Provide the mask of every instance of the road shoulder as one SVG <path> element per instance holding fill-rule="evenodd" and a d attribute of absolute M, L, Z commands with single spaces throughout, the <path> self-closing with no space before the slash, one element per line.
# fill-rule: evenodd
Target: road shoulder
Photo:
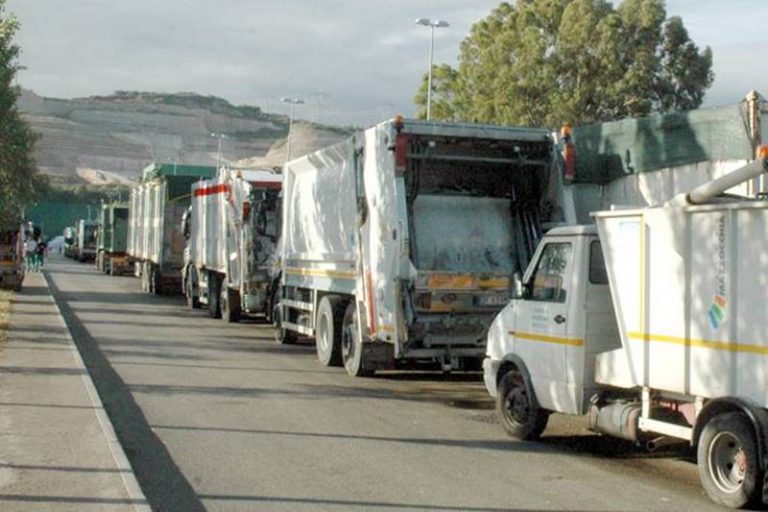
<path fill-rule="evenodd" d="M 104 510 L 146 511 L 150 510 L 82 360 L 42 274 L 28 274 L 23 291 L 13 297 L 6 342 L 0 348 L 0 434 L 4 437 L 0 449 L 0 508 L 18 510 L 83 510 L 89 508 Z"/>

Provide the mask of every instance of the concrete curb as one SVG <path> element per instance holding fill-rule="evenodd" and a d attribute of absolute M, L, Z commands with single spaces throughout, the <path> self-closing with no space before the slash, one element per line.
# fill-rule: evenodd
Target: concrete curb
<path fill-rule="evenodd" d="M 138 482 L 126 455 L 118 439 L 113 426 L 106 413 L 102 402 L 97 392 L 94 384 L 64 319 L 58 304 L 50 291 L 49 277 L 46 273 L 42 273 L 46 287 L 49 292 L 49 298 L 56 310 L 59 322 L 65 330 L 65 337 L 78 367 L 83 370 L 82 379 L 91 402 L 94 407 L 94 411 L 113 458 L 122 478 L 126 492 L 133 503 L 134 510 L 138 512 L 153 512 Z"/>

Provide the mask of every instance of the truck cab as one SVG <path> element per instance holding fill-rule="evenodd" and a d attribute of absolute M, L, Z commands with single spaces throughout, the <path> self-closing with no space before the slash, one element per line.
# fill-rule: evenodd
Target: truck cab
<path fill-rule="evenodd" d="M 489 332 L 486 358 L 483 363 L 485 384 L 490 394 L 503 402 L 509 414 L 514 414 L 515 396 L 498 396 L 510 392 L 509 381 L 527 382 L 532 389 L 522 390 L 536 399 L 541 409 L 571 414 L 585 414 L 589 405 L 589 398 L 597 391 L 594 379 L 595 358 L 597 354 L 621 347 L 603 255 L 596 228 L 592 226 L 572 226 L 551 229 L 542 240 L 522 279 L 516 278 L 515 296 L 496 318 Z"/>

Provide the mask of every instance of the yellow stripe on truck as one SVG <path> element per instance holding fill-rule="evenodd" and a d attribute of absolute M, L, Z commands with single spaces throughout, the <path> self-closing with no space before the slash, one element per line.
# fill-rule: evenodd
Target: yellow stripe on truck
<path fill-rule="evenodd" d="M 286 274 L 318 277 L 326 277 L 344 279 L 355 279 L 356 275 L 354 271 L 344 271 L 321 269 L 299 268 L 285 268 L 284 271 Z"/>
<path fill-rule="evenodd" d="M 768 355 L 768 346 L 762 346 L 738 343 L 733 343 L 729 341 L 719 341 L 702 339 L 688 338 L 638 332 L 628 332 L 629 338 L 638 341 L 666 343 L 671 344 L 701 348 L 706 348 L 716 350 L 722 350 L 730 352 L 736 352 L 751 353 L 763 355 Z"/>
<path fill-rule="evenodd" d="M 509 286 L 509 277 L 481 277 L 473 275 L 437 274 L 432 274 L 428 276 L 427 285 L 430 290 L 458 290 L 491 289 L 502 289 L 506 290 Z"/>
<path fill-rule="evenodd" d="M 572 346 L 584 346 L 584 340 L 580 339 L 532 333 L 516 331 L 508 331 L 508 334 L 519 339 L 549 343 Z"/>

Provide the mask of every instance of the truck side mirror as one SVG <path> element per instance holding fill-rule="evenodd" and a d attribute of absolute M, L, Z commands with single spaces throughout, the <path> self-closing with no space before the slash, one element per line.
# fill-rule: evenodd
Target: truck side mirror
<path fill-rule="evenodd" d="M 525 289 L 522 281 L 522 277 L 519 272 L 515 272 L 512 277 L 513 281 L 513 298 L 519 299 L 524 297 Z"/>

